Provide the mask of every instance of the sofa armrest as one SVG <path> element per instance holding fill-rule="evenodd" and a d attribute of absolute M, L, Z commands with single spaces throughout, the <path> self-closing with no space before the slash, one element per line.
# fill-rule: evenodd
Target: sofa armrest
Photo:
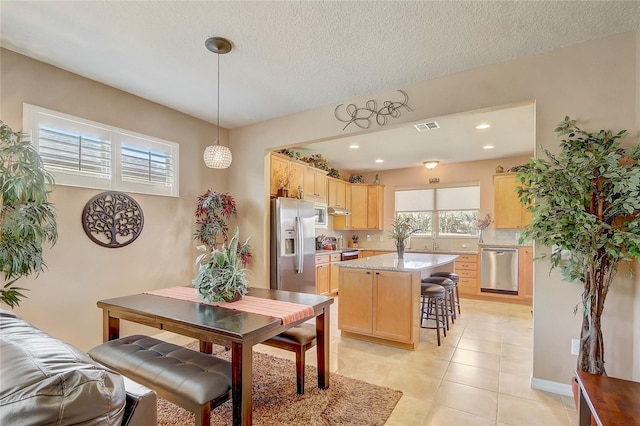
<path fill-rule="evenodd" d="M 157 396 L 156 392 L 126 377 L 122 376 L 123 377 L 126 393 L 126 400 L 125 411 L 122 426 L 157 426 Z"/>

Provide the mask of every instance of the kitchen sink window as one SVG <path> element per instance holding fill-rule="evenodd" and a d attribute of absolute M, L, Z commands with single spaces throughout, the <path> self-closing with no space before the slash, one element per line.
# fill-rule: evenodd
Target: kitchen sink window
<path fill-rule="evenodd" d="M 420 231 L 415 234 L 436 237 L 472 237 L 477 235 L 477 230 L 473 223 L 477 218 L 480 205 L 480 188 L 478 184 L 472 185 L 451 187 L 399 190 L 395 190 L 395 212 L 397 217 L 412 216 L 420 226 Z"/>

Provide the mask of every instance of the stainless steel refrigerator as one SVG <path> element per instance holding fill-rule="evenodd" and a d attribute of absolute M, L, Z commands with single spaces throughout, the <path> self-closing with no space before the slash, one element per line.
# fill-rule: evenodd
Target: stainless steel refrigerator
<path fill-rule="evenodd" d="M 271 200 L 271 288 L 283 290 L 315 294 L 315 215 L 313 202 L 290 198 L 279 197 Z"/>

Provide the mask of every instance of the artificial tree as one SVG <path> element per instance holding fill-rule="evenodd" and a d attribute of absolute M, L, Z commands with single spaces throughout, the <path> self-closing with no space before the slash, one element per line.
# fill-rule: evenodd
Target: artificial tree
<path fill-rule="evenodd" d="M 18 306 L 21 300 L 26 297 L 22 292 L 27 289 L 16 286 L 17 279 L 41 272 L 45 266 L 43 259 L 43 243 L 55 244 L 57 237 L 56 215 L 53 205 L 47 200 L 54 182 L 52 175 L 45 170 L 40 156 L 24 134 L 15 132 L 0 120 L 0 266 L 2 286 L 0 290 L 0 301 L 12 308 Z"/>
<path fill-rule="evenodd" d="M 568 116 L 554 129 L 559 137 L 564 137 L 560 145 L 561 151 L 557 154 L 543 150 L 548 159 L 532 159 L 517 175 L 522 186 L 518 194 L 523 205 L 531 203 L 532 223 L 522 234 L 521 240 L 535 240 L 538 245 L 551 248 L 549 256 L 551 268 L 559 268 L 565 280 L 583 283 L 581 301 L 583 317 L 577 367 L 580 371 L 605 375 L 604 345 L 601 327 L 601 321 L 605 300 L 620 262 L 640 259 L 640 145 L 624 149 L 618 141 L 628 134 L 624 130 L 616 134 L 608 130 L 591 133 L 582 130 Z"/>

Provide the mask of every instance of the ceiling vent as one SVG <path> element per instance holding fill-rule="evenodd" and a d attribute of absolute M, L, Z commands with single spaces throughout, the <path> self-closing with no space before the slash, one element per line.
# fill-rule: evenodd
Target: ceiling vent
<path fill-rule="evenodd" d="M 427 122 L 414 125 L 415 128 L 420 132 L 436 129 L 440 128 L 440 127 L 437 122 L 433 121 L 429 122 Z"/>

